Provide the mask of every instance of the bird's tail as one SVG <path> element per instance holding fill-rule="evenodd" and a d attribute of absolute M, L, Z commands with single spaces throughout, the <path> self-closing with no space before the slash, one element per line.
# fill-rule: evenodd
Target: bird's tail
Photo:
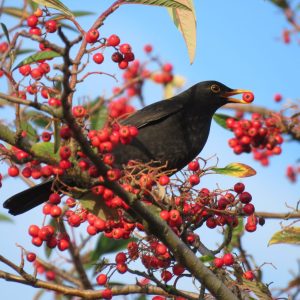
<path fill-rule="evenodd" d="M 18 215 L 23 213 L 47 201 L 51 193 L 51 189 L 53 181 L 51 180 L 46 182 L 42 183 L 16 194 L 8 199 L 3 203 L 3 207 L 9 210 L 9 213 L 13 215 Z"/>

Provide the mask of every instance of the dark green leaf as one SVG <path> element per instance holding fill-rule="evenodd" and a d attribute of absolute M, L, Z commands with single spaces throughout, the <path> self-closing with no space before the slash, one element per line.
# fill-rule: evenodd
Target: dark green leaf
<path fill-rule="evenodd" d="M 283 9 L 285 9 L 289 7 L 289 5 L 287 1 L 285 0 L 268 0 L 271 2 L 275 5 Z"/>
<path fill-rule="evenodd" d="M 22 130 L 26 132 L 26 137 L 30 139 L 31 141 L 36 142 L 39 140 L 39 136 L 38 136 L 37 132 L 30 123 L 27 122 L 27 120 L 25 121 L 21 121 L 20 126 Z"/>
<path fill-rule="evenodd" d="M 48 142 L 41 142 L 34 144 L 31 148 L 31 150 L 37 154 L 37 155 L 41 156 L 45 156 L 50 158 L 59 159 L 59 155 L 54 153 L 54 143 Z"/>
<path fill-rule="evenodd" d="M 221 174 L 231 176 L 240 178 L 254 176 L 256 173 L 256 171 L 251 167 L 245 164 L 241 163 L 230 163 L 232 164 L 228 164 L 226 167 L 222 168 L 213 168 L 211 169 L 217 173 L 217 174 Z"/>
<path fill-rule="evenodd" d="M 60 26 L 63 28 L 71 30 L 73 32 L 78 32 L 76 28 L 74 26 L 61 22 L 60 21 Z"/>
<path fill-rule="evenodd" d="M 60 11 L 66 15 L 72 17 L 74 17 L 72 13 L 61 1 L 57 0 L 32 0 L 35 2 L 39 4 L 40 5 L 46 6 L 46 7 L 55 9 Z"/>
<path fill-rule="evenodd" d="M 282 230 L 275 233 L 270 240 L 268 244 L 268 245 L 279 244 L 288 244 L 299 245 L 300 243 L 300 227 L 287 227 Z"/>
<path fill-rule="evenodd" d="M 8 44 L 10 44 L 10 40 L 8 30 L 5 24 L 4 23 L 0 23 L 2 28 L 2 30 L 4 33 L 7 40 Z"/>
<path fill-rule="evenodd" d="M 79 17 L 86 16 L 95 15 L 95 14 L 94 12 L 82 11 L 74 11 L 72 12 L 75 17 Z"/>
<path fill-rule="evenodd" d="M 1 213 L 0 214 L 0 222 L 6 222 L 13 223 L 13 220 L 8 216 Z"/>
<path fill-rule="evenodd" d="M 21 18 L 27 18 L 30 14 L 26 11 L 25 11 L 22 9 L 14 7 L 2 7 L 1 9 L 3 13 L 7 14 L 14 17 Z"/>
<path fill-rule="evenodd" d="M 29 0 L 29 5 L 30 5 L 33 12 L 37 10 L 38 6 L 38 4 L 33 2 L 32 0 Z"/>
<path fill-rule="evenodd" d="M 58 53 L 54 51 L 49 50 L 51 51 L 41 51 L 34 54 L 26 58 L 19 63 L 14 69 L 14 70 L 20 67 L 21 66 L 29 64 L 42 60 L 49 59 L 62 56 Z"/>
<path fill-rule="evenodd" d="M 214 258 L 214 256 L 212 255 L 204 255 L 199 258 L 201 262 L 202 261 L 204 263 L 208 262 L 212 262 Z"/>
<path fill-rule="evenodd" d="M 98 240 L 95 249 L 91 254 L 91 260 L 95 262 L 102 256 L 107 254 L 116 252 L 125 249 L 130 241 L 133 241 L 133 239 L 125 240 L 116 240 L 110 239 L 106 237 L 103 235 L 101 235 Z"/>
<path fill-rule="evenodd" d="M 232 249 L 238 247 L 239 239 L 243 234 L 244 230 L 244 224 L 243 219 L 244 218 L 240 217 L 238 219 L 238 226 L 234 227 L 232 232 L 232 236 L 230 244 L 226 247 L 227 251 L 232 252 Z M 229 227 L 226 227 L 226 231 L 225 234 L 227 234 L 229 229 Z"/>
<path fill-rule="evenodd" d="M 213 118 L 216 123 L 222 127 L 228 130 L 230 129 L 226 126 L 226 120 L 229 118 L 234 118 L 232 117 L 224 114 L 220 114 L 216 113 L 217 114 L 214 114 Z"/>
<path fill-rule="evenodd" d="M 37 50 L 35 49 L 18 49 L 20 50 L 16 50 L 16 55 L 21 55 L 31 53 Z"/>
<path fill-rule="evenodd" d="M 39 112 L 33 111 L 26 111 L 25 117 L 30 121 L 39 127 L 44 128 L 48 126 L 51 122 L 51 118 L 50 118 L 44 114 Z"/>
<path fill-rule="evenodd" d="M 174 1 L 176 0 L 126 0 L 127 3 L 143 4 L 148 5 L 162 6 L 163 7 L 178 8 L 187 10 L 191 10 L 192 9 L 188 6 L 182 3 L 182 0 Z"/>
<path fill-rule="evenodd" d="M 57 153 L 60 146 L 61 138 L 59 133 L 60 131 L 61 126 L 60 125 L 60 121 L 56 120 L 54 120 L 54 153 Z"/>
<path fill-rule="evenodd" d="M 107 109 L 105 106 L 101 106 L 101 108 L 92 115 L 90 119 L 91 119 L 91 129 L 99 129 L 103 128 L 104 125 L 107 120 L 108 114 Z"/>

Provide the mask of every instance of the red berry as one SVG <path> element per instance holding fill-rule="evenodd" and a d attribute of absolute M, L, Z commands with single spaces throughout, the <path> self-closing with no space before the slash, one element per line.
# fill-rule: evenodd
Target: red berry
<path fill-rule="evenodd" d="M 43 132 L 42 135 L 42 140 L 45 142 L 47 142 L 51 140 L 51 138 L 52 134 L 48 132 Z"/>
<path fill-rule="evenodd" d="M 96 278 L 97 283 L 100 285 L 105 285 L 107 281 L 107 275 L 103 274 L 99 274 Z"/>
<path fill-rule="evenodd" d="M 57 28 L 57 22 L 54 20 L 48 20 L 50 21 L 46 21 L 45 24 L 46 31 L 49 33 L 53 33 L 56 32 Z"/>
<path fill-rule="evenodd" d="M 144 51 L 147 53 L 151 53 L 153 49 L 152 45 L 148 44 L 144 46 Z"/>
<path fill-rule="evenodd" d="M 115 258 L 115 262 L 118 264 L 125 264 L 126 260 L 126 254 L 124 252 L 119 252 L 116 256 Z"/>
<path fill-rule="evenodd" d="M 200 180 L 199 176 L 196 174 L 192 174 L 189 178 L 189 180 L 190 184 L 194 186 L 195 185 L 199 184 Z"/>
<path fill-rule="evenodd" d="M 19 71 L 23 76 L 27 76 L 31 73 L 31 69 L 30 65 L 24 65 L 20 67 L 19 66 Z"/>
<path fill-rule="evenodd" d="M 215 258 L 213 261 L 214 264 L 216 268 L 222 268 L 224 264 L 224 262 L 223 258 Z"/>
<path fill-rule="evenodd" d="M 163 186 L 167 185 L 168 183 L 169 185 L 170 179 L 167 175 L 163 175 L 161 176 L 160 176 L 159 180 L 159 184 Z"/>
<path fill-rule="evenodd" d="M 118 63 L 122 61 L 123 59 L 123 58 L 122 54 L 118 52 L 114 52 L 111 57 L 112 61 Z"/>
<path fill-rule="evenodd" d="M 250 202 L 251 202 L 252 198 L 251 194 L 247 192 L 243 192 L 239 195 L 239 199 L 242 203 L 246 204 Z"/>
<path fill-rule="evenodd" d="M 107 46 L 111 46 L 113 47 L 118 46 L 120 42 L 120 38 L 116 35 L 114 34 L 110 36 L 107 40 Z"/>
<path fill-rule="evenodd" d="M 121 69 L 126 69 L 128 66 L 128 62 L 124 60 L 123 60 L 118 63 L 118 67 Z"/>
<path fill-rule="evenodd" d="M 8 169 L 8 175 L 12 177 L 15 177 L 19 175 L 19 169 L 18 167 L 13 165 L 14 166 L 10 166 Z"/>
<path fill-rule="evenodd" d="M 247 102 L 245 103 L 250 103 L 254 101 L 254 94 L 251 92 L 245 92 L 242 97 L 243 101 Z"/>
<path fill-rule="evenodd" d="M 239 182 L 240 183 L 236 183 L 234 186 L 234 191 L 239 194 L 243 192 L 245 188 L 245 185 L 243 183 Z"/>
<path fill-rule="evenodd" d="M 30 27 L 36 27 L 36 26 L 38 23 L 38 17 L 36 15 L 32 15 L 28 17 L 26 21 L 27 21 L 27 25 Z"/>
<path fill-rule="evenodd" d="M 227 266 L 229 266 L 233 264 L 234 262 L 234 256 L 230 253 L 226 253 L 223 257 L 224 264 Z"/>
<path fill-rule="evenodd" d="M 53 205 L 55 206 L 52 206 L 50 213 L 51 216 L 55 218 L 60 216 L 62 214 L 62 210 L 59 206 Z"/>
<path fill-rule="evenodd" d="M 61 202 L 61 198 L 59 194 L 55 193 L 51 193 L 53 194 L 50 194 L 49 199 L 48 198 L 49 203 L 54 204 L 55 204 L 55 205 L 60 203 Z"/>
<path fill-rule="evenodd" d="M 280 102 L 282 99 L 282 95 L 278 93 L 274 95 L 274 101 L 276 102 Z"/>
<path fill-rule="evenodd" d="M 40 229 L 37 225 L 30 225 L 28 231 L 29 235 L 33 237 L 37 237 L 39 233 Z"/>
<path fill-rule="evenodd" d="M 100 64 L 104 61 L 104 57 L 102 53 L 96 53 L 93 55 L 93 59 L 95 63 Z"/>
<path fill-rule="evenodd" d="M 247 215 L 252 215 L 254 213 L 255 209 L 254 205 L 250 203 L 246 204 L 243 208 L 244 213 Z"/>
<path fill-rule="evenodd" d="M 161 273 L 161 277 L 164 282 L 168 282 L 172 277 L 172 273 L 166 270 L 165 270 Z"/>
<path fill-rule="evenodd" d="M 189 163 L 188 166 L 189 170 L 192 171 L 198 171 L 200 166 L 199 167 L 199 162 L 197 161 L 193 161 Z"/>
<path fill-rule="evenodd" d="M 89 30 L 86 34 L 86 37 L 85 38 L 88 43 L 95 43 L 98 39 L 99 37 L 99 33 L 97 29 L 93 29 Z"/>
<path fill-rule="evenodd" d="M 32 35 L 36 35 L 40 36 L 42 33 L 41 29 L 37 27 L 32 27 L 29 31 L 30 34 Z"/>
<path fill-rule="evenodd" d="M 170 213 L 168 211 L 164 210 L 160 212 L 160 216 L 163 220 L 168 221 L 170 216 Z"/>
<path fill-rule="evenodd" d="M 245 273 L 244 271 L 243 277 L 248 280 L 252 281 L 254 278 L 254 273 L 251 271 L 246 271 Z"/>
<path fill-rule="evenodd" d="M 102 291 L 102 298 L 109 300 L 112 298 L 112 293 L 111 289 L 106 289 Z"/>
<path fill-rule="evenodd" d="M 130 45 L 125 43 L 126 44 L 121 44 L 119 48 L 119 49 L 122 54 L 131 53 L 132 51 L 131 47 Z"/>
<path fill-rule="evenodd" d="M 43 15 L 43 11 L 39 8 L 38 7 L 34 13 L 35 16 L 40 17 Z"/>
<path fill-rule="evenodd" d="M 180 276 L 185 270 L 185 269 L 182 265 L 178 264 L 174 265 L 172 270 L 174 274 L 175 275 Z"/>
<path fill-rule="evenodd" d="M 27 261 L 32 262 L 36 260 L 36 254 L 31 252 L 27 253 L 26 257 Z"/>
<path fill-rule="evenodd" d="M 43 74 L 43 73 L 40 68 L 35 68 L 31 70 L 30 74 L 32 78 L 36 80 L 40 80 L 42 78 Z"/>
<path fill-rule="evenodd" d="M 58 241 L 57 245 L 59 250 L 62 251 L 63 251 L 69 248 L 70 244 L 69 240 L 64 238 L 59 240 Z"/>

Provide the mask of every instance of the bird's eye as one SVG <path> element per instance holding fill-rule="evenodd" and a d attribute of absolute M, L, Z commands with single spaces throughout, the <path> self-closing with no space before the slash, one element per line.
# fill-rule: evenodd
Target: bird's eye
<path fill-rule="evenodd" d="M 211 86 L 211 91 L 214 93 L 219 93 L 221 89 L 218 85 L 214 84 Z"/>

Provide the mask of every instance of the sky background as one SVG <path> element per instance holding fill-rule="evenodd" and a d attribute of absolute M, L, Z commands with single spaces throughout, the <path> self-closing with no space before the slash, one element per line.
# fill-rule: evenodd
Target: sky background
<path fill-rule="evenodd" d="M 183 39 L 173 24 L 164 8 L 136 5 L 127 5 L 119 9 L 107 19 L 100 32 L 101 36 L 107 36 L 114 33 L 120 35 L 122 42 L 130 42 L 137 58 L 145 58 L 142 49 L 145 44 L 151 43 L 163 61 L 172 63 L 176 73 L 186 77 L 186 88 L 202 80 L 217 80 L 233 88 L 251 89 L 255 94 L 255 104 L 276 109 L 281 107 L 273 102 L 273 95 L 279 92 L 289 99 L 297 99 L 299 95 L 299 80 L 300 66 L 299 45 L 296 39 L 289 45 L 283 44 L 281 40 L 282 30 L 288 27 L 280 11 L 266 0 L 203 0 L 196 1 L 197 25 L 197 51 L 194 64 L 190 65 Z M 299 157 L 299 149 L 295 142 L 285 143 L 282 156 L 272 158 L 270 167 L 264 169 L 247 154 L 236 156 L 227 145 L 227 140 L 232 136 L 229 132 L 213 123 L 208 142 L 200 157 L 207 158 L 217 154 L 219 161 L 219 165 L 224 166 L 231 162 L 241 162 L 249 164 L 257 170 L 257 175 L 243 180 L 247 189 L 253 196 L 253 203 L 258 211 L 280 212 L 287 211 L 286 204 L 294 207 L 299 199 L 299 184 L 290 184 L 285 177 L 285 169 L 288 164 L 293 164 Z M 292 277 L 290 272 L 298 271 L 299 247 L 286 245 L 267 246 L 268 241 L 274 232 L 280 229 L 280 221 L 267 221 L 264 227 L 259 227 L 255 233 L 245 235 L 243 239 L 244 246 L 255 258 L 258 265 L 268 262 L 274 264 L 263 267 L 265 283 L 273 282 L 271 287 L 285 286 Z M 16 262 L 20 259 L 20 251 L 14 244 L 19 243 L 27 249 L 42 254 L 44 249 L 34 249 L 26 232 L 29 224 L 42 224 L 41 207 L 13 219 L 15 224 L 1 223 L 0 232 L 2 239 L 0 246 L 0 254 Z M 77 98 L 87 95 L 93 98 L 98 95 L 111 93 L 111 87 L 116 84 L 110 79 L 103 77 L 91 77 L 77 89 Z M 14 299 L 21 297 L 25 300 L 32 298 L 36 290 L 22 285 L 0 281 L 1 299 Z M 79 1 L 66 0 L 62 2 L 74 10 L 83 10 L 101 12 L 113 2 L 107 0 L 97 1 L 91 0 Z M 231 188 L 238 180 L 217 175 L 204 178 L 200 185 L 214 189 L 218 183 L 222 188 Z M 8 197 L 25 188 L 21 181 L 9 178 L 0 192 L 2 202 Z M 145 89 L 145 101 L 147 105 L 161 99 L 163 90 L 148 83 Z M 216 238 L 206 228 L 200 231 L 201 239 L 211 247 L 216 245 Z M 93 23 L 93 17 L 79 19 L 85 30 Z M 111 64 L 105 64 L 101 70 L 118 74 L 117 68 Z M 3 16 L 0 20 L 9 26 L 14 21 Z M 5 92 L 5 81 L 0 80 L 0 90 Z M 19 1 L 7 1 L 9 6 L 18 5 Z M 8 114 L 1 108 L 0 119 Z M 3 163 L 0 167 L 2 173 L 7 169 Z M 6 212 L 1 207 L 0 212 Z"/>

